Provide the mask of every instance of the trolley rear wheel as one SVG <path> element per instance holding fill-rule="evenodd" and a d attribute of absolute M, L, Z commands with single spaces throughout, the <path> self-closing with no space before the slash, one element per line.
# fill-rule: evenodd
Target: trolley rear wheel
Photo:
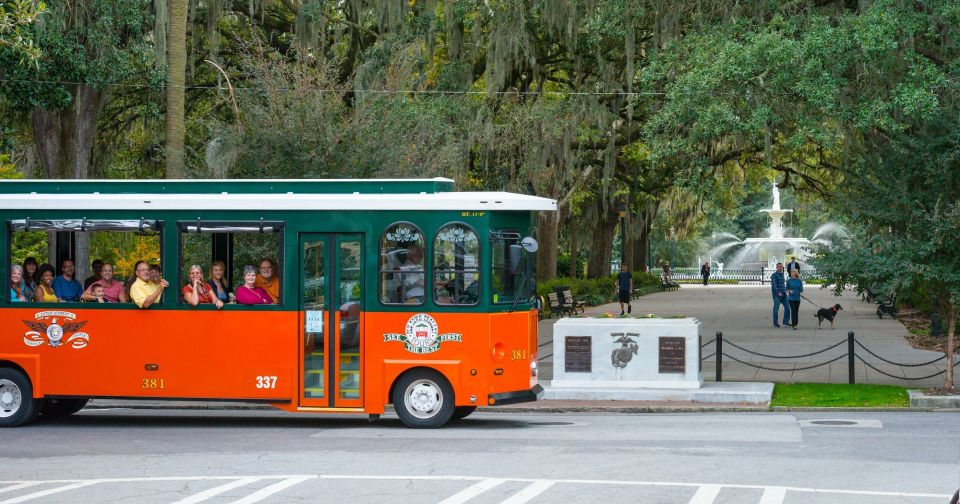
<path fill-rule="evenodd" d="M 33 398 L 32 384 L 26 375 L 19 370 L 8 368 L 0 368 L 0 427 L 15 427 L 32 421 L 38 413 L 38 401 Z"/>

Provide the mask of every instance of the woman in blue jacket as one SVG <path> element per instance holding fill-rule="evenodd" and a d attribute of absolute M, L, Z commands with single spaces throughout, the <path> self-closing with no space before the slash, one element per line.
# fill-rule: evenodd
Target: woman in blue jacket
<path fill-rule="evenodd" d="M 794 330 L 797 330 L 798 318 L 798 314 L 801 298 L 801 294 L 803 291 L 803 283 L 799 276 L 799 271 L 795 269 L 790 272 L 790 279 L 786 282 L 786 286 L 791 314 L 791 325 Z"/>

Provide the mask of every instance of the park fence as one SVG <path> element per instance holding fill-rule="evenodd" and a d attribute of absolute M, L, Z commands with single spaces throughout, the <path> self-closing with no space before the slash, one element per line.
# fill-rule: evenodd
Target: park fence
<path fill-rule="evenodd" d="M 732 269 L 714 270 L 709 277 L 709 283 L 729 283 L 762 285 L 768 283 L 771 276 L 776 268 L 765 267 L 754 269 Z M 682 267 L 671 270 L 671 280 L 681 283 L 697 283 L 702 282 L 699 268 L 686 268 Z M 819 279 L 818 273 L 811 268 L 801 269 L 801 279 L 805 282 Z"/>
<path fill-rule="evenodd" d="M 946 368 L 936 373 L 914 377 L 898 376 L 882 370 L 863 358 L 857 349 L 884 363 L 902 368 L 916 368 L 935 364 L 946 359 L 946 354 L 928 362 L 914 363 L 897 362 L 883 357 L 868 348 L 856 338 L 853 331 L 848 332 L 846 339 L 813 352 L 795 355 L 777 355 L 767 354 L 748 349 L 724 338 L 723 333 L 718 331 L 715 338 L 701 345 L 701 351 L 714 344 L 714 351 L 702 357 L 700 361 L 715 358 L 715 382 L 723 382 L 723 359 L 727 358 L 739 364 L 762 370 L 776 372 L 797 372 L 823 367 L 846 358 L 849 384 L 856 384 L 855 369 L 856 360 L 866 367 L 880 374 L 894 379 L 906 381 L 921 381 L 942 375 L 946 372 Z M 845 348 L 845 352 L 817 363 L 796 367 L 779 367 L 767 366 L 748 361 L 749 357 L 730 355 L 734 350 L 753 356 L 787 362 L 793 360 L 804 359 L 824 354 L 838 348 Z M 727 348 L 731 348 L 731 353 L 727 353 Z M 953 366 L 958 365 L 955 360 Z"/>

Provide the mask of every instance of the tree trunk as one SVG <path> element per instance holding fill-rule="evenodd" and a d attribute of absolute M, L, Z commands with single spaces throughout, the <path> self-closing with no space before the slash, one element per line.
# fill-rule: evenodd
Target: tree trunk
<path fill-rule="evenodd" d="M 587 271 L 588 278 L 600 278 L 611 273 L 610 268 L 612 252 L 613 234 L 619 220 L 615 212 L 608 212 L 605 220 L 598 223 L 592 230 Z"/>
<path fill-rule="evenodd" d="M 559 212 L 540 212 L 538 215 L 538 230 L 539 248 L 537 254 L 537 273 L 538 281 L 544 281 L 556 278 L 557 272 L 557 265 L 559 222 Z"/>
<path fill-rule="evenodd" d="M 954 385 L 954 357 L 955 335 L 956 323 L 957 315 L 955 303 L 951 301 L 947 303 L 947 312 L 948 326 L 946 350 L 946 368 L 944 388 L 951 389 Z"/>
<path fill-rule="evenodd" d="M 106 94 L 89 85 L 82 84 L 75 87 L 72 94 L 72 102 L 69 108 L 58 110 L 48 110 L 37 107 L 32 111 L 31 120 L 34 137 L 41 161 L 44 178 L 65 178 L 84 179 L 89 178 L 93 159 L 93 149 L 97 132 L 97 125 Z"/>
<path fill-rule="evenodd" d="M 632 272 L 641 272 L 646 271 L 646 267 L 648 263 L 648 252 L 650 236 L 650 229 L 649 224 L 640 228 L 640 235 L 637 239 L 632 241 L 634 245 L 634 253 L 632 262 L 630 263 Z"/>
<path fill-rule="evenodd" d="M 165 139 L 166 173 L 166 178 L 182 178 L 184 173 L 184 148 L 185 138 L 184 117 L 186 54 L 187 0 L 168 0 L 169 33 L 167 38 L 166 121 Z"/>
<path fill-rule="evenodd" d="M 579 263 L 578 258 L 578 236 L 571 223 L 569 234 L 569 251 L 570 257 L 569 272 L 569 276 L 575 279 L 578 275 L 578 267 Z"/>

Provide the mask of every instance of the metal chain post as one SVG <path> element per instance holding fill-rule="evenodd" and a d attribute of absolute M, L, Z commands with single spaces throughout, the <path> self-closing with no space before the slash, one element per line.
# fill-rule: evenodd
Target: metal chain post
<path fill-rule="evenodd" d="M 715 375 L 715 382 L 722 382 L 722 365 L 723 345 L 722 347 L 723 339 L 723 335 L 721 331 L 716 331 L 716 348 Z"/>
<path fill-rule="evenodd" d="M 853 331 L 849 331 L 847 337 L 848 335 L 848 384 L 856 384 L 855 375 L 854 359 L 855 357 L 855 337 Z"/>

